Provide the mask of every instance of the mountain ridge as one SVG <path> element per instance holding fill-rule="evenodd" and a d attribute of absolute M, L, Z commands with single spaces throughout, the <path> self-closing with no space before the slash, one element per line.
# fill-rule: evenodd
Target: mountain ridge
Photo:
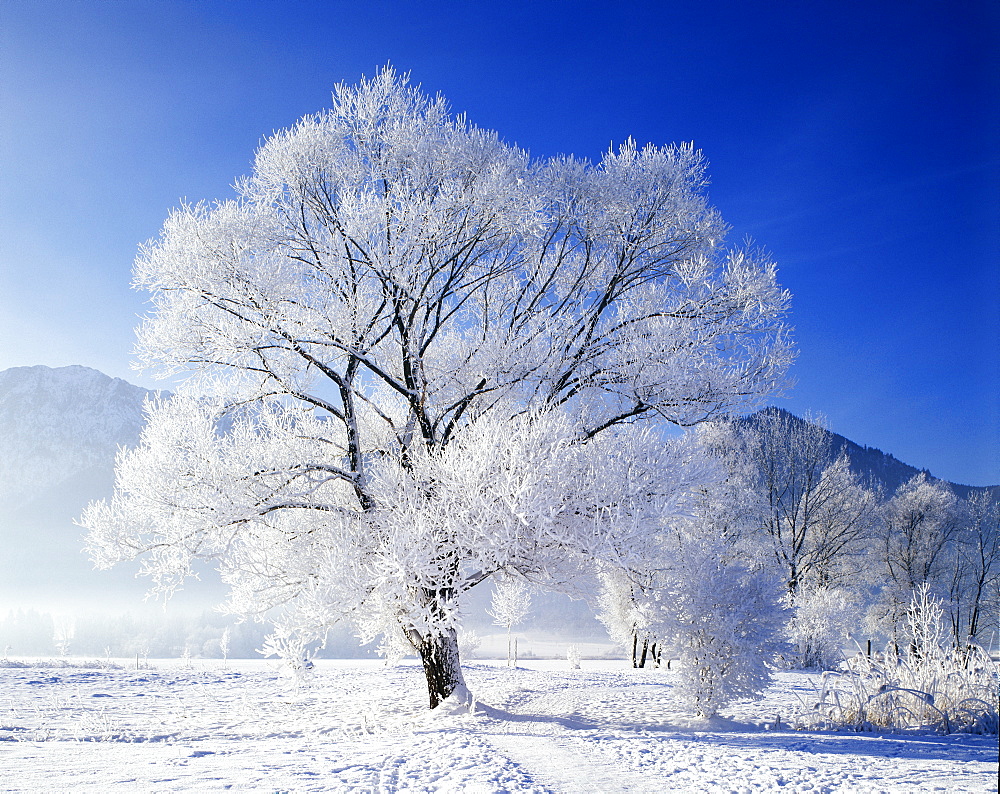
<path fill-rule="evenodd" d="M 973 493 L 1000 489 L 1000 485 L 975 486 L 952 482 L 935 476 L 926 468 L 918 468 L 901 461 L 891 454 L 874 447 L 869 447 L 853 441 L 827 428 L 824 428 L 830 439 L 830 455 L 831 461 L 839 455 L 841 451 L 845 451 L 852 471 L 863 478 L 881 485 L 886 496 L 890 496 L 902 485 L 920 473 L 926 474 L 929 478 L 946 484 L 958 496 L 966 500 Z M 787 417 L 796 422 L 811 424 L 816 424 L 777 406 L 770 406 L 743 418 L 741 422 L 752 422 L 754 417 L 771 412 Z"/>
<path fill-rule="evenodd" d="M 136 446 L 144 422 L 143 407 L 146 400 L 160 394 L 79 365 L 56 368 L 42 366 L 18 367 L 0 371 L 0 506 L 7 509 L 37 498 L 39 491 L 47 491 L 83 471 L 112 469 L 118 446 Z"/>
<path fill-rule="evenodd" d="M 134 570 L 95 571 L 84 553 L 84 531 L 73 523 L 89 501 L 112 496 L 117 449 L 138 444 L 144 421 L 144 401 L 163 393 L 148 390 L 84 366 L 53 367 L 17 367 L 0 371 L 0 550 L 0 604 L 32 606 L 49 603 L 56 593 L 74 592 L 77 603 L 93 603 L 132 598 L 140 604 L 149 583 L 136 581 Z"/>

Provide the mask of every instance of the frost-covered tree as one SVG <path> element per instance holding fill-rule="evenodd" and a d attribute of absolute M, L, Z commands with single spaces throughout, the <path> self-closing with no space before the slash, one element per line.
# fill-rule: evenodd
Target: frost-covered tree
<path fill-rule="evenodd" d="M 54 620 L 53 642 L 58 650 L 60 655 L 64 657 L 68 655 L 69 649 L 76 632 L 75 619 L 71 616 L 64 616 Z"/>
<path fill-rule="evenodd" d="M 669 639 L 663 627 L 660 612 L 663 593 L 674 585 L 676 579 L 686 577 L 683 561 L 690 558 L 686 545 L 708 543 L 713 549 L 720 550 L 726 545 L 731 556 L 735 551 L 726 533 L 718 527 L 738 511 L 732 500 L 734 493 L 723 479 L 723 470 L 708 452 L 727 438 L 725 432 L 713 423 L 706 423 L 686 433 L 682 443 L 685 450 L 685 467 L 692 481 L 698 485 L 683 505 L 664 513 L 659 520 L 647 527 L 643 551 L 623 564 L 620 560 L 601 565 L 598 577 L 600 584 L 595 606 L 598 619 L 604 624 L 612 640 L 630 651 L 633 668 L 644 668 L 648 659 L 658 666 L 664 645 Z M 678 553 L 679 545 L 685 553 Z"/>
<path fill-rule="evenodd" d="M 501 576 L 495 579 L 491 607 L 487 614 L 494 618 L 494 624 L 507 629 L 507 664 L 516 666 L 517 660 L 512 643 L 512 628 L 523 621 L 530 611 L 531 605 L 531 588 L 524 580 Z"/>
<path fill-rule="evenodd" d="M 860 567 L 860 559 L 871 539 L 878 512 L 877 496 L 850 469 L 846 453 L 831 455 L 831 437 L 822 422 L 811 417 L 801 420 L 779 409 L 768 409 L 753 416 L 737 429 L 738 442 L 729 455 L 734 478 L 755 496 L 756 517 L 742 525 L 743 539 L 762 545 L 780 571 L 793 598 L 803 582 L 815 588 L 840 584 L 855 577 Z"/>
<path fill-rule="evenodd" d="M 939 576 L 950 542 L 954 540 L 961 526 L 960 503 L 946 484 L 930 479 L 921 472 L 904 485 L 883 508 L 884 531 L 882 541 L 884 562 L 891 579 L 910 591 L 925 583 L 932 582 Z"/>
<path fill-rule="evenodd" d="M 697 532 L 682 531 L 678 533 L 674 568 L 666 574 L 664 585 L 658 593 L 658 632 L 666 639 L 672 657 L 679 660 L 679 695 L 683 703 L 701 716 L 711 717 L 732 700 L 759 696 L 771 682 L 772 670 L 785 647 L 782 634 L 789 615 L 781 604 L 781 580 L 767 571 L 753 570 L 732 557 L 732 549 Z"/>
<path fill-rule="evenodd" d="M 470 656 L 475 654 L 481 646 L 482 641 L 477 632 L 470 629 L 462 629 L 458 632 L 457 643 L 461 654 L 465 656 Z"/>
<path fill-rule="evenodd" d="M 842 648 L 852 632 L 856 631 L 861 622 L 861 611 L 855 594 L 843 588 L 820 586 L 800 588 L 794 598 L 787 596 L 786 601 L 793 611 L 786 631 L 796 653 L 795 663 L 797 667 L 832 669 L 843 657 Z"/>
<path fill-rule="evenodd" d="M 918 588 L 926 584 L 935 598 L 942 598 L 953 566 L 959 532 L 962 526 L 961 503 L 946 484 L 930 479 L 922 471 L 899 488 L 895 495 L 881 507 L 882 526 L 877 545 L 881 577 L 884 582 L 877 602 L 869 612 L 870 626 L 887 634 L 894 642 L 904 633 L 908 606 Z"/>
<path fill-rule="evenodd" d="M 612 641 L 630 651 L 632 666 L 636 668 L 644 667 L 649 648 L 656 640 L 653 631 L 653 618 L 649 613 L 651 596 L 656 585 L 656 574 L 650 570 L 625 570 L 616 566 L 607 566 L 600 573 L 600 588 L 597 599 L 596 610 L 597 617 L 605 626 Z M 648 557 L 643 561 L 655 565 L 654 559 Z"/>
<path fill-rule="evenodd" d="M 637 148 L 630 141 L 595 164 L 567 156 L 540 162 L 465 120 L 388 68 L 370 80 L 336 89 L 332 107 L 265 141 L 235 200 L 178 209 L 137 259 L 135 284 L 152 292 L 153 311 L 138 333 L 140 361 L 158 373 L 188 376 L 177 397 L 151 406 L 140 447 L 119 457 L 114 498 L 89 507 L 83 518 L 93 556 L 101 566 L 142 555 L 157 588 L 169 590 L 190 574 L 193 559 L 216 560 L 232 591 L 229 608 L 243 615 L 277 614 L 278 635 L 320 642 L 332 622 L 351 620 L 363 638 L 408 644 L 423 660 L 431 707 L 464 688 L 457 646 L 460 597 L 495 574 L 512 574 L 546 587 L 571 591 L 579 571 L 598 559 L 626 558 L 642 546 L 643 528 L 691 490 L 682 458 L 649 427 L 661 422 L 689 426 L 755 404 L 780 384 L 791 354 L 782 318 L 789 296 L 776 286 L 774 266 L 755 253 L 723 247 L 723 220 L 705 201 L 705 163 L 691 145 Z"/>
<path fill-rule="evenodd" d="M 994 492 L 984 490 L 974 492 L 966 499 L 958 501 L 954 509 L 955 528 L 954 533 L 942 555 L 940 582 L 937 587 L 955 644 L 961 646 L 981 635 L 996 629 L 998 605 L 997 592 L 1000 585 L 1000 505 Z"/>
<path fill-rule="evenodd" d="M 656 661 L 662 652 L 679 661 L 680 694 L 685 705 L 704 716 L 711 716 L 732 700 L 760 695 L 771 680 L 771 670 L 785 649 L 784 631 L 789 611 L 782 606 L 782 579 L 747 555 L 736 534 L 727 531 L 743 522 L 747 504 L 744 491 L 727 479 L 716 454 L 732 440 L 727 427 L 710 424 L 688 434 L 688 469 L 701 472 L 702 485 L 687 503 L 685 512 L 676 509 L 649 530 L 647 546 L 640 558 L 626 565 L 604 566 L 598 614 L 616 643 L 631 644 L 634 667 L 643 667 L 648 650 Z"/>
<path fill-rule="evenodd" d="M 975 492 L 967 498 L 964 512 L 965 523 L 961 533 L 958 555 L 962 561 L 963 578 L 957 593 L 952 595 L 951 602 L 956 605 L 956 616 L 952 621 L 956 640 L 960 642 L 985 635 L 1000 628 L 1000 491 L 994 490 Z"/>

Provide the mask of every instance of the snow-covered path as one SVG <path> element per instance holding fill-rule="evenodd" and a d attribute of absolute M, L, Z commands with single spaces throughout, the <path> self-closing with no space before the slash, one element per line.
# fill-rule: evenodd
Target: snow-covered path
<path fill-rule="evenodd" d="M 585 675 L 553 671 L 545 678 L 546 689 L 532 691 L 528 680 L 510 691 L 507 706 L 511 713 L 489 732 L 490 740 L 536 780 L 559 792 L 616 791 L 630 792 L 679 791 L 996 791 L 996 741 L 980 737 L 906 737 L 761 730 L 761 720 L 783 712 L 786 720 L 796 701 L 790 696 L 795 687 L 804 687 L 803 674 L 784 674 L 766 702 L 738 707 L 740 722 L 722 719 L 706 722 L 679 716 L 665 694 L 663 671 L 626 671 Z M 978 747 L 982 767 L 965 754 Z M 963 779 L 975 767 L 984 775 Z"/>
<path fill-rule="evenodd" d="M 728 711 L 730 719 L 701 722 L 680 714 L 671 700 L 671 673 L 625 669 L 622 663 L 584 663 L 584 670 L 567 670 L 565 663 L 534 663 L 531 669 L 512 670 L 483 663 L 469 665 L 465 675 L 482 703 L 475 713 L 426 713 L 420 673 L 412 664 L 390 669 L 366 662 L 322 662 L 310 687 L 296 694 L 267 663 L 235 663 L 226 671 L 218 661 L 188 670 L 167 662 L 150 669 L 0 668 L 0 789 L 13 792 L 240 791 L 697 792 L 779 791 L 804 792 L 997 791 L 997 746 L 993 736 L 890 736 L 763 730 L 763 724 L 792 714 L 796 691 L 810 686 L 808 675 L 784 673 L 762 703 L 741 703 Z"/>

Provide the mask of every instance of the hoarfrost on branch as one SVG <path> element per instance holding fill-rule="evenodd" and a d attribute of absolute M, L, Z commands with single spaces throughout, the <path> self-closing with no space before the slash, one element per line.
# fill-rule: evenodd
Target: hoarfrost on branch
<path fill-rule="evenodd" d="M 140 555 L 157 587 L 168 590 L 190 574 L 193 559 L 215 560 L 232 589 L 231 610 L 258 616 L 277 608 L 279 632 L 318 642 L 334 621 L 351 620 L 363 638 L 409 644 L 423 659 L 432 706 L 464 689 L 457 647 L 460 594 L 498 573 L 567 592 L 596 559 L 620 563 L 643 551 L 644 528 L 681 510 L 696 482 L 684 471 L 685 441 L 665 442 L 658 424 L 689 426 L 759 404 L 781 384 L 792 350 L 782 319 L 789 296 L 776 285 L 774 266 L 762 254 L 723 246 L 724 224 L 705 199 L 705 163 L 692 145 L 639 148 L 630 140 L 595 164 L 571 157 L 538 160 L 467 122 L 388 67 L 370 80 L 336 89 L 331 107 L 266 140 L 236 200 L 178 208 L 137 259 L 135 285 L 152 293 L 153 311 L 139 330 L 138 357 L 157 373 L 188 375 L 178 396 L 150 405 L 141 446 L 120 456 L 115 497 L 87 508 L 92 556 L 103 566 Z"/>

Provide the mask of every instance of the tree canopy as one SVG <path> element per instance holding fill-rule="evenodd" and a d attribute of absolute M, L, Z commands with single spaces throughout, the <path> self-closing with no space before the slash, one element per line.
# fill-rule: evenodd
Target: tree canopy
<path fill-rule="evenodd" d="M 428 96 L 389 67 L 355 86 L 337 86 L 331 107 L 266 140 L 234 200 L 177 208 L 137 259 L 134 284 L 151 292 L 153 309 L 137 333 L 139 361 L 157 373 L 187 375 L 178 396 L 152 405 L 140 447 L 121 456 L 113 500 L 91 505 L 83 517 L 95 560 L 104 565 L 141 555 L 158 586 L 168 589 L 190 574 L 193 559 L 215 559 L 232 588 L 231 609 L 258 616 L 277 608 L 281 628 L 318 641 L 335 620 L 352 620 L 363 638 L 409 644 L 423 658 L 432 706 L 463 687 L 455 642 L 460 594 L 497 573 L 565 590 L 595 560 L 621 560 L 641 551 L 644 527 L 684 509 L 692 489 L 706 476 L 686 441 L 666 442 L 657 424 L 689 426 L 759 404 L 780 386 L 793 352 L 783 320 L 789 296 L 776 285 L 774 264 L 758 252 L 726 248 L 722 217 L 707 203 L 704 159 L 690 144 L 639 148 L 630 140 L 595 164 L 572 156 L 539 160 L 450 112 L 444 98 Z"/>

